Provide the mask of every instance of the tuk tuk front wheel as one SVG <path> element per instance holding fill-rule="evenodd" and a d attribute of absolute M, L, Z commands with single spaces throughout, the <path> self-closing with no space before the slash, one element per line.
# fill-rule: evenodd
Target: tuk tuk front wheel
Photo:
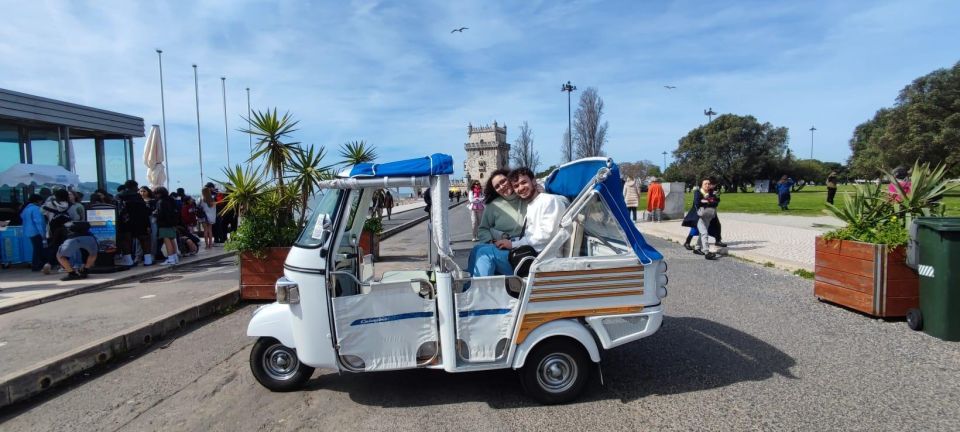
<path fill-rule="evenodd" d="M 299 389 L 312 375 L 315 369 L 300 362 L 294 349 L 285 346 L 276 339 L 268 337 L 260 337 L 252 348 L 250 356 L 250 364 L 253 375 L 260 384 L 272 391 L 279 392 L 285 392 Z"/>
<path fill-rule="evenodd" d="M 532 397 L 541 403 L 549 405 L 567 403 L 577 398 L 582 392 L 589 377 L 590 371 L 589 359 L 583 349 L 578 342 L 568 339 L 550 339 L 537 345 L 526 360 L 524 366 L 521 370 L 521 381 L 526 392 Z"/>

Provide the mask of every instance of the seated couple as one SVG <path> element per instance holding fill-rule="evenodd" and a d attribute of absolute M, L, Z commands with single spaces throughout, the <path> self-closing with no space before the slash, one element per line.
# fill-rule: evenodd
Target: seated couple
<path fill-rule="evenodd" d="M 521 246 L 530 246 L 538 253 L 542 251 L 559 229 L 559 219 L 569 203 L 564 197 L 539 191 L 534 174 L 530 169 L 524 167 L 510 171 L 503 169 L 494 171 L 487 182 L 485 189 L 485 206 L 478 232 L 479 243 L 471 250 L 468 266 L 471 275 L 475 277 L 498 275 L 514 275 L 514 270 L 509 260 L 510 251 Z"/>

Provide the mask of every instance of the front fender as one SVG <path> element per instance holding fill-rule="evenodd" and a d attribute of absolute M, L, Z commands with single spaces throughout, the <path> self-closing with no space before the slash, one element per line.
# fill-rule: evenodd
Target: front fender
<path fill-rule="evenodd" d="M 293 335 L 291 317 L 292 313 L 289 305 L 276 303 L 272 303 L 258 308 L 254 313 L 247 327 L 247 335 L 254 337 L 272 337 L 276 339 L 286 346 L 292 348 L 296 348 Z"/>
<path fill-rule="evenodd" d="M 521 345 L 517 348 L 513 363 L 513 368 L 516 369 L 523 367 L 526 357 L 534 347 L 540 342 L 548 338 L 556 336 L 571 338 L 579 342 L 587 352 L 591 360 L 596 363 L 600 362 L 599 349 L 595 340 L 589 330 L 587 330 L 583 324 L 575 320 L 569 319 L 562 319 L 549 322 L 538 327 L 529 334 Z"/>

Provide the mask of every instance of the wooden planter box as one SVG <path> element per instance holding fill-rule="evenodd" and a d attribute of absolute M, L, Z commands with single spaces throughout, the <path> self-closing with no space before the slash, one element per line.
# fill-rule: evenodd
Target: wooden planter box
<path fill-rule="evenodd" d="M 844 306 L 877 317 L 904 317 L 908 309 L 918 307 L 919 278 L 915 272 L 905 265 L 904 247 L 899 247 L 891 249 L 884 245 L 844 240 L 827 240 L 817 237 L 816 246 L 814 294 L 819 299 Z"/>
<path fill-rule="evenodd" d="M 379 235 L 373 233 L 364 229 L 361 233 L 358 246 L 364 250 L 364 254 L 372 254 L 374 258 L 379 258 Z"/>
<path fill-rule="evenodd" d="M 283 265 L 291 247 L 275 247 L 267 249 L 266 256 L 261 259 L 250 253 L 241 253 L 240 258 L 240 298 L 247 300 L 275 300 L 275 283 L 279 277 L 283 276 Z"/>

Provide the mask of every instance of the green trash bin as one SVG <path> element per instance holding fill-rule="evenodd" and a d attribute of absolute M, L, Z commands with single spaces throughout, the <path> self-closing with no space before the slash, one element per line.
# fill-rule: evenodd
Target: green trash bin
<path fill-rule="evenodd" d="M 919 248 L 919 257 L 917 270 L 920 277 L 919 292 L 919 317 L 914 310 L 912 316 L 908 311 L 908 322 L 913 329 L 920 329 L 932 336 L 949 341 L 960 341 L 960 218 L 916 218 L 918 228 L 917 237 Z"/>

